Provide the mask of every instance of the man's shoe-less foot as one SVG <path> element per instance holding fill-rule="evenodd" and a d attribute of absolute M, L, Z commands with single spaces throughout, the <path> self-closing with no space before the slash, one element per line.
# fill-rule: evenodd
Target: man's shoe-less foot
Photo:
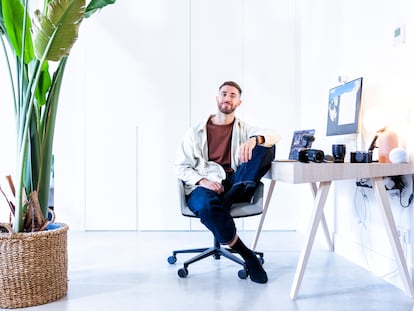
<path fill-rule="evenodd" d="M 224 194 L 224 202 L 231 204 L 238 203 L 247 202 L 251 201 L 252 197 L 253 196 L 257 186 L 254 184 L 250 184 L 239 183 L 241 184 L 234 185 L 228 192 Z"/>
<path fill-rule="evenodd" d="M 248 271 L 250 278 L 253 282 L 260 283 L 262 284 L 267 283 L 268 279 L 267 274 L 260 263 L 256 256 L 255 257 L 256 260 L 249 260 L 249 262 L 246 261 L 246 263 Z"/>
<path fill-rule="evenodd" d="M 248 272 L 252 281 L 258 283 L 267 283 L 268 280 L 267 275 L 261 264 L 258 259 L 255 253 L 247 247 L 245 245 L 238 236 L 236 242 L 233 244 L 232 248 L 241 255 L 245 262 L 247 267 Z"/>

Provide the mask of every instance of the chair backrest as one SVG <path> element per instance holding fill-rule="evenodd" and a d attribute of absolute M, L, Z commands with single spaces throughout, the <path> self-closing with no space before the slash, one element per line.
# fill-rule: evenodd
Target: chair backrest
<path fill-rule="evenodd" d="M 231 208 L 231 214 L 233 218 L 247 217 L 261 214 L 263 211 L 263 202 L 264 184 L 261 182 L 259 182 L 256 189 L 251 201 L 249 202 L 245 202 L 241 203 L 233 204 Z M 181 210 L 182 216 L 193 217 L 197 217 L 188 207 L 186 204 L 184 185 L 182 181 L 178 179 L 178 187 Z"/>

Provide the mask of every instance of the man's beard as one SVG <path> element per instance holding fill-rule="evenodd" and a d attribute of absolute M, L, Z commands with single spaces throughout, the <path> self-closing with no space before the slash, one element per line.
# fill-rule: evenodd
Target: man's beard
<path fill-rule="evenodd" d="M 219 104 L 218 107 L 220 112 L 226 114 L 232 114 L 236 109 L 236 107 L 226 108 L 224 108 L 222 104 Z"/>

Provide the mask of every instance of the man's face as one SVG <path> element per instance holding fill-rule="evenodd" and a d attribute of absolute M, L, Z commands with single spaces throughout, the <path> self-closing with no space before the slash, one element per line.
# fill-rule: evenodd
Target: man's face
<path fill-rule="evenodd" d="M 218 96 L 216 96 L 217 105 L 220 112 L 224 113 L 225 114 L 229 114 L 233 113 L 240 104 L 241 104 L 240 95 L 237 89 L 237 88 L 228 85 L 224 85 L 220 90 Z"/>

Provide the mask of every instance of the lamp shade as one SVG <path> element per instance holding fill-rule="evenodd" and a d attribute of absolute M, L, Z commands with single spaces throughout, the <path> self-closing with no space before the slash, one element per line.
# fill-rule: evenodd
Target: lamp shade
<path fill-rule="evenodd" d="M 379 131 L 378 144 L 378 161 L 381 163 L 389 163 L 391 162 L 389 156 L 390 153 L 393 149 L 398 147 L 398 136 L 396 132 L 386 127 Z"/>

